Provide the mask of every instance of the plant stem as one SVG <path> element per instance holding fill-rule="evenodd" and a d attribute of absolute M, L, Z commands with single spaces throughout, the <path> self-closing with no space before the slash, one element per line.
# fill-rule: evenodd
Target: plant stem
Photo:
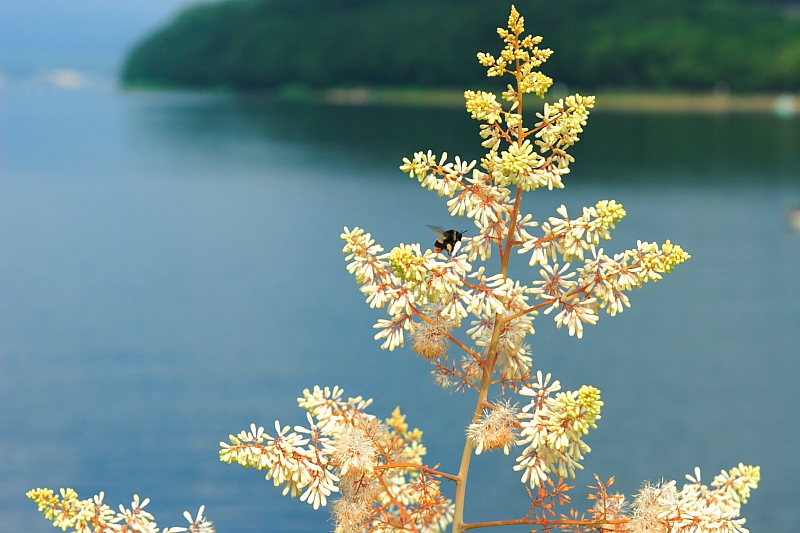
<path fill-rule="evenodd" d="M 463 525 L 463 516 L 467 481 L 471 459 L 474 447 L 471 439 L 467 437 L 458 476 L 459 480 L 456 483 L 456 489 L 455 506 L 453 526 L 453 533 L 461 533 Z M 491 384 L 491 379 L 492 371 L 496 357 L 496 349 L 494 353 L 490 353 L 483 370 L 482 382 L 478 400 L 473 418 L 473 424 L 479 421 L 484 409 L 483 404 L 487 401 L 489 388 Z M 497 325 L 501 322 L 498 320 L 495 327 L 491 346 L 496 346 L 495 336 L 499 339 L 500 328 Z"/>
<path fill-rule="evenodd" d="M 598 527 L 604 525 L 625 524 L 631 520 L 626 519 L 608 520 L 572 520 L 568 519 L 554 520 L 537 520 L 523 519 L 464 524 L 462 526 L 462 531 L 466 531 L 472 529 L 513 525 L 539 525 L 544 527 L 553 526 L 562 526 L 566 525 L 579 526 Z"/>
<path fill-rule="evenodd" d="M 483 363 L 482 381 L 478 399 L 473 418 L 473 423 L 478 423 L 488 402 L 488 394 L 499 353 L 498 345 L 504 322 L 502 313 L 497 313 L 492 336 L 487 352 L 487 356 Z M 456 487 L 455 507 L 452 533 L 461 533 L 466 530 L 463 519 L 468 475 L 474 446 L 470 438 L 467 438 L 462 456 Z M 505 244 L 500 233 L 498 244 L 501 261 L 501 272 L 504 279 L 507 277 L 510 255 L 514 245 L 513 241 L 522 197 L 522 189 L 518 187 L 516 191 L 515 201 L 513 210 L 509 216 L 509 229 Z M 522 115 L 522 103 L 520 62 L 517 57 L 515 75 L 517 84 L 518 114 Z M 522 121 L 519 122 L 517 142 L 521 144 L 524 130 Z"/>
<path fill-rule="evenodd" d="M 381 470 L 397 468 L 413 468 L 437 477 L 441 477 L 456 482 L 460 481 L 459 480 L 458 476 L 439 471 L 425 466 L 414 463 L 401 462 L 399 463 L 390 463 L 383 465 L 376 466 L 374 470 Z"/>
<path fill-rule="evenodd" d="M 497 348 L 504 323 L 503 314 L 497 314 L 492 337 L 483 367 L 481 387 L 475 411 L 473 417 L 473 423 L 477 423 L 481 418 L 484 408 L 484 404 L 488 402 L 488 395 L 492 377 L 499 353 Z M 456 492 L 453 528 L 453 533 L 462 533 L 464 524 L 463 517 L 467 481 L 472 454 L 474 448 L 471 440 L 467 437 L 458 476 L 460 480 L 456 482 Z M 510 241 L 512 237 L 520 207 L 522 195 L 522 190 L 518 188 L 515 200 L 514 208 L 511 214 L 511 227 L 502 260 L 501 269 L 504 279 L 507 275 L 510 252 L 512 247 Z M 504 243 L 499 243 L 502 250 Z"/>

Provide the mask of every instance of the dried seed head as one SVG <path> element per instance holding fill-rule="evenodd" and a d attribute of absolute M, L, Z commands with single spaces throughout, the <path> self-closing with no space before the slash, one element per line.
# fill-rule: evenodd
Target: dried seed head
<path fill-rule="evenodd" d="M 425 309 L 425 315 L 432 321 L 430 322 L 424 320 L 414 324 L 411 334 L 413 341 L 413 349 L 421 356 L 429 360 L 436 359 L 446 354 L 448 350 L 450 342 L 447 336 L 455 327 L 455 323 L 448 317 L 442 315 L 443 307 L 441 304 L 432 304 Z"/>
<path fill-rule="evenodd" d="M 342 477 L 361 477 L 372 473 L 376 460 L 377 449 L 371 437 L 359 428 L 350 427 L 342 434 L 336 438 L 333 452 L 331 456 L 332 462 L 338 466 Z"/>
<path fill-rule="evenodd" d="M 518 437 L 520 425 L 516 417 L 518 410 L 515 406 L 511 406 L 509 401 L 496 404 L 494 409 L 486 409 L 480 423 L 471 424 L 467 431 L 468 437 L 472 440 L 476 447 L 475 453 L 478 455 L 484 451 L 490 451 L 502 448 L 507 456 Z"/>

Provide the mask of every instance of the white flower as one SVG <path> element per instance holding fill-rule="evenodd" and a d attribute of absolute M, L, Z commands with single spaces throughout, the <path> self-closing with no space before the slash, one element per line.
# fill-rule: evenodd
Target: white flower
<path fill-rule="evenodd" d="M 318 420 L 322 422 L 332 419 L 334 412 L 340 409 L 341 400 L 344 390 L 336 386 L 332 389 L 329 387 L 321 388 L 315 385 L 313 392 L 306 388 L 303 392 L 303 397 L 298 399 L 298 403 L 300 407 L 310 412 Z"/>
<path fill-rule="evenodd" d="M 316 463 L 318 463 L 332 454 L 334 450 L 333 442 L 330 435 L 338 435 L 342 432 L 337 428 L 337 421 L 330 419 L 323 421 L 320 426 L 316 424 L 311 413 L 307 412 L 306 417 L 309 424 L 309 428 L 297 425 L 293 427 L 296 432 L 308 434 L 310 443 L 308 450 L 314 457 Z"/>
<path fill-rule="evenodd" d="M 404 329 L 410 329 L 411 323 L 409 315 L 405 314 L 401 314 L 393 320 L 380 319 L 373 327 L 382 330 L 373 337 L 377 340 L 382 338 L 386 339 L 380 349 L 388 349 L 392 351 L 399 346 L 404 346 Z"/>
<path fill-rule="evenodd" d="M 480 316 L 484 314 L 495 314 L 502 313 L 506 310 L 503 301 L 507 292 L 513 285 L 514 281 L 499 274 L 489 277 L 483 276 L 483 266 L 476 274 L 469 277 L 474 277 L 478 278 L 478 287 L 470 292 L 470 298 L 467 309 L 468 312 Z"/>
<path fill-rule="evenodd" d="M 150 513 L 143 509 L 150 501 L 149 497 L 140 502 L 138 494 L 135 494 L 131 505 L 131 509 L 127 509 L 122 505 L 119 506 L 120 510 L 112 521 L 115 524 L 124 523 L 123 529 L 126 527 L 130 530 L 143 533 L 155 533 L 158 531 L 157 524 L 153 522 L 154 518 Z"/>
<path fill-rule="evenodd" d="M 641 288 L 640 276 L 641 266 L 632 266 L 627 263 L 628 257 L 627 253 L 614 255 L 614 259 L 609 268 L 616 276 L 614 283 L 615 287 L 620 289 L 628 291 L 635 287 Z"/>
<path fill-rule="evenodd" d="M 383 308 L 385 305 L 392 297 L 393 286 L 388 283 L 370 283 L 361 287 L 361 292 L 367 295 L 366 303 L 369 303 L 371 308 Z"/>
<path fill-rule="evenodd" d="M 417 177 L 422 182 L 431 167 L 436 165 L 436 159 L 430 150 L 426 154 L 423 152 L 419 152 L 415 153 L 413 162 L 406 158 L 403 159 L 404 163 L 400 168 L 403 172 L 407 172 L 411 178 Z"/>
<path fill-rule="evenodd" d="M 598 316 L 593 308 L 596 299 L 592 298 L 584 300 L 578 300 L 575 298 L 569 301 L 561 300 L 561 310 L 554 318 L 558 329 L 567 324 L 569 336 L 576 336 L 581 339 L 583 335 L 583 323 L 596 324 Z"/>
<path fill-rule="evenodd" d="M 190 524 L 189 528 L 183 527 L 178 527 L 166 528 L 162 533 L 177 533 L 181 532 L 200 533 L 216 533 L 212 522 L 208 521 L 203 515 L 205 506 L 201 505 L 195 518 L 187 511 L 184 512 L 184 516 Z"/>
<path fill-rule="evenodd" d="M 523 387 L 519 392 L 520 395 L 534 397 L 540 400 L 548 397 L 554 393 L 561 390 L 560 380 L 556 380 L 550 383 L 553 374 L 549 373 L 543 377 L 543 373 L 540 369 L 536 375 L 537 379 L 530 388 L 528 387 Z M 523 407 L 522 411 L 526 412 L 537 405 L 537 402 L 531 400 L 531 403 Z"/>
<path fill-rule="evenodd" d="M 307 455 L 302 446 L 306 445 L 309 441 L 296 433 L 289 433 L 290 426 L 281 427 L 279 421 L 275 421 L 276 437 L 265 434 L 266 438 L 270 441 L 270 445 L 264 448 L 258 460 L 257 468 L 264 468 L 268 470 L 265 479 L 273 479 L 274 486 L 278 487 L 286 483 L 283 494 L 291 493 L 292 498 L 296 497 L 300 490 L 308 483 L 310 476 L 304 468 L 303 460 Z"/>
<path fill-rule="evenodd" d="M 540 298 L 546 298 L 555 300 L 559 299 L 576 286 L 577 282 L 570 280 L 577 275 L 573 272 L 566 274 L 572 264 L 566 263 L 559 269 L 558 262 L 553 265 L 544 264 L 542 269 L 539 272 L 543 280 L 537 280 L 532 283 L 537 286 L 529 291 L 533 293 L 538 294 Z"/>
<path fill-rule="evenodd" d="M 300 497 L 300 501 L 306 501 L 313 506 L 314 509 L 327 505 L 327 498 L 334 492 L 339 492 L 335 484 L 338 479 L 333 473 L 324 468 L 319 467 L 312 469 L 311 479 L 306 489 Z M 307 463 L 308 467 L 312 464 Z"/>

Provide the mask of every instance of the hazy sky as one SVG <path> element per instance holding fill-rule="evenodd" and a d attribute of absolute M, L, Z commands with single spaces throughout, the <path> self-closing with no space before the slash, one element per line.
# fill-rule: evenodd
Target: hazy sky
<path fill-rule="evenodd" d="M 133 44 L 149 32 L 168 21 L 182 6 L 198 2 L 190 0 L 0 0 L 0 72 L 11 78 L 29 76 L 46 69 L 71 68 L 102 76 L 115 76 L 125 53 Z"/>

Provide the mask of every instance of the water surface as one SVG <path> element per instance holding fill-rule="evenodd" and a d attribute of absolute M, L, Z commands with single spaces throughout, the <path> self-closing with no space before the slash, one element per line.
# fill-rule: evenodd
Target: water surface
<path fill-rule="evenodd" d="M 387 248 L 401 242 L 433 241 L 426 224 L 468 226 L 448 219 L 443 200 L 421 189 L 396 169 L 403 157 L 427 148 L 478 158 L 477 125 L 460 110 L 330 107 L 193 95 L 123 94 L 101 90 L 70 92 L 43 88 L 0 91 L 0 386 L 0 452 L 0 531 L 37 533 L 53 530 L 23 493 L 31 488 L 72 486 L 85 498 L 104 489 L 108 504 L 129 503 L 134 492 L 153 499 L 149 507 L 162 527 L 183 524 L 182 511 L 204 503 L 219 532 L 329 531 L 328 514 L 282 496 L 260 474 L 217 462 L 218 442 L 248 426 L 304 422 L 295 400 L 307 386 L 339 384 L 350 394 L 376 398 L 372 411 L 384 418 L 400 404 L 412 425 L 423 429 L 430 462 L 455 472 L 474 398 L 440 391 L 432 384 L 426 363 L 408 351 L 381 352 L 370 327 L 384 313 L 369 309 L 344 267 L 339 236 L 343 225 L 366 227 Z M 633 248 L 637 239 L 678 242 L 694 257 L 665 280 L 632 294 L 633 308 L 615 318 L 605 316 L 579 341 L 554 328 L 550 317 L 538 317 L 533 343 L 535 366 L 553 374 L 570 390 L 586 383 L 600 387 L 606 404 L 600 426 L 586 441 L 594 448 L 576 485 L 615 475 L 620 492 L 633 494 L 643 480 L 679 479 L 700 465 L 706 480 L 740 462 L 761 465 L 763 481 L 744 509 L 751 532 L 790 533 L 800 519 L 798 436 L 800 315 L 800 237 L 787 228 L 787 211 L 800 202 L 800 121 L 761 116 L 626 116 L 599 113 L 590 119 L 565 190 L 530 194 L 524 206 L 544 221 L 563 202 L 573 213 L 606 197 L 623 203 L 628 213 L 606 250 Z M 526 513 L 526 493 L 506 456 L 483 455 L 474 462 L 467 521 L 520 517 Z M 522 260 L 512 273 L 526 282 L 534 275 Z"/>

